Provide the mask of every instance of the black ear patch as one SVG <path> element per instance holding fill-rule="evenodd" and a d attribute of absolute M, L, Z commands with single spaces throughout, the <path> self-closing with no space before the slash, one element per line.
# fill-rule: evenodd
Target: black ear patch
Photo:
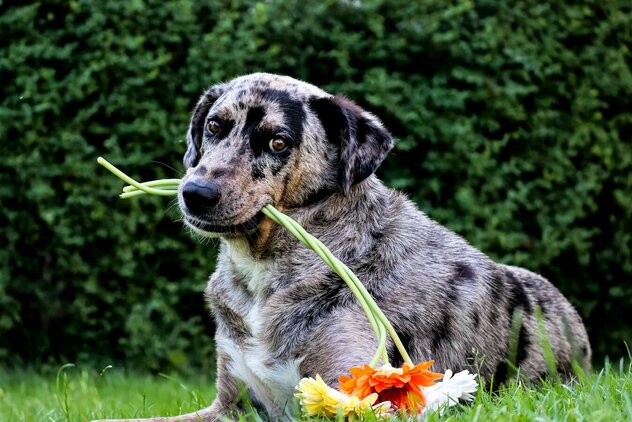
<path fill-rule="evenodd" d="M 318 116 L 325 130 L 329 142 L 340 146 L 340 155 L 338 171 L 338 181 L 341 191 L 346 194 L 351 186 L 362 181 L 374 173 L 394 145 L 393 138 L 377 118 L 348 99 L 339 96 L 315 98 L 310 101 L 310 107 Z"/>
<path fill-rule="evenodd" d="M 203 95 L 197 104 L 195 108 L 192 116 L 187 134 L 187 149 L 184 156 L 183 161 L 185 168 L 193 167 L 197 165 L 200 159 L 200 150 L 204 129 L 204 123 L 207 115 L 214 102 L 225 92 L 227 84 L 218 84 L 208 89 Z"/>

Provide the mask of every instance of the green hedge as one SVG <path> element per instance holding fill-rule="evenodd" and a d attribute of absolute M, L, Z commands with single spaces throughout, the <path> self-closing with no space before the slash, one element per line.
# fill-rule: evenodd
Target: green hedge
<path fill-rule="evenodd" d="M 423 210 L 499 261 L 524 266 L 550 278 L 573 301 L 586 321 L 597 356 L 625 354 L 623 341 L 632 339 L 628 316 L 632 314 L 632 77 L 631 73 L 632 9 L 623 2 L 586 1 L 567 6 L 561 2 L 443 1 L 280 1 L 80 1 L 0 2 L 0 77 L 3 91 L 0 101 L 0 245 L 0 362 L 17 363 L 84 359 L 102 364 L 122 359 L 139 368 L 213 366 L 212 324 L 200 294 L 214 266 L 214 245 L 192 240 L 178 222 L 174 204 L 160 198 L 120 201 L 114 196 L 122 185 L 94 163 L 101 154 L 139 178 L 178 177 L 188 116 L 200 92 L 211 83 L 254 71 L 278 72 L 301 78 L 352 98 L 380 116 L 400 141 L 379 173 L 389 185 L 408 192 Z"/>

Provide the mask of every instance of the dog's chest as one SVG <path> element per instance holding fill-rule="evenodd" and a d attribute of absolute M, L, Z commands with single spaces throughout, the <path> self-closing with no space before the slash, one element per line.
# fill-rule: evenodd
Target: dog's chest
<path fill-rule="evenodd" d="M 233 272 L 240 281 L 240 283 L 247 291 L 252 298 L 254 302 L 261 302 L 265 297 L 275 273 L 277 265 L 273 260 L 261 260 L 255 259 L 246 254 L 235 252 L 230 255 L 231 268 Z"/>
<path fill-rule="evenodd" d="M 277 351 L 272 349 L 272 336 L 284 335 L 270 330 L 273 323 L 266 316 L 266 295 L 277 274 L 277 265 L 272 261 L 256 260 L 236 254 L 231 257 L 232 271 L 240 281 L 242 289 L 247 290 L 248 304 L 237 310 L 242 318 L 248 334 L 237 340 L 227 338 L 218 340 L 218 347 L 232 358 L 228 368 L 232 376 L 244 383 L 257 401 L 264 405 L 270 414 L 280 416 L 285 411 L 292 410 L 291 400 L 296 386 L 300 380 L 299 359 L 282 360 L 275 357 Z"/>

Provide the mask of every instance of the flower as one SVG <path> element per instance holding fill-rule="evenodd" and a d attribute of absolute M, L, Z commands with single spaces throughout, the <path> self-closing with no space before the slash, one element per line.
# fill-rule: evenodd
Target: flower
<path fill-rule="evenodd" d="M 372 393 L 378 393 L 379 402 L 388 401 L 401 410 L 409 410 L 413 412 L 420 412 L 426 403 L 422 387 L 432 386 L 436 380 L 442 378 L 443 374 L 431 372 L 427 369 L 435 362 L 433 361 L 419 363 L 415 367 L 405 362 L 401 368 L 394 368 L 389 363 L 376 370 L 367 365 L 361 368 L 355 367 L 350 369 L 351 377 L 343 376 L 339 378 L 341 390 L 346 393 L 356 395 L 360 398 Z"/>
<path fill-rule="evenodd" d="M 405 375 L 409 376 L 410 380 L 407 385 L 409 391 L 415 394 L 421 401 L 422 406 L 425 406 L 424 394 L 421 387 L 428 387 L 434 385 L 436 381 L 442 378 L 443 374 L 429 371 L 428 368 L 434 364 L 434 360 L 426 362 L 422 362 L 412 367 L 408 364 L 404 363 L 403 368 Z M 414 409 L 419 408 L 415 401 L 411 399 L 409 393 L 408 400 L 409 408 Z"/>
<path fill-rule="evenodd" d="M 377 370 L 374 373 L 368 383 L 373 387 L 375 391 L 379 393 L 386 389 L 395 388 L 402 388 L 411 378 L 405 374 L 404 368 L 395 368 L 387 363 Z"/>
<path fill-rule="evenodd" d="M 378 398 L 378 395 L 374 393 L 362 398 L 353 395 L 349 395 L 329 387 L 318 374 L 315 378 L 302 378 L 297 387 L 298 392 L 295 395 L 299 400 L 304 412 L 308 416 L 315 416 L 319 415 L 333 417 L 338 415 L 347 416 L 353 413 L 357 414 L 361 414 L 367 410 L 372 409 L 378 414 L 386 412 L 390 409 L 390 403 L 381 403 L 376 406 L 372 406 Z"/>
<path fill-rule="evenodd" d="M 472 374 L 465 370 L 453 375 L 452 370 L 446 370 L 443 380 L 432 386 L 426 387 L 423 390 L 426 397 L 427 404 L 424 411 L 433 411 L 441 408 L 440 413 L 441 416 L 446 408 L 457 404 L 460 400 L 468 402 L 474 400 L 473 394 L 478 389 L 478 384 L 476 380 L 476 374 Z"/>
<path fill-rule="evenodd" d="M 362 399 L 374 393 L 374 389 L 369 383 L 376 370 L 369 365 L 366 364 L 362 367 L 353 367 L 349 369 L 351 377 L 343 375 L 339 377 L 340 390 L 344 392 L 358 397 Z"/>

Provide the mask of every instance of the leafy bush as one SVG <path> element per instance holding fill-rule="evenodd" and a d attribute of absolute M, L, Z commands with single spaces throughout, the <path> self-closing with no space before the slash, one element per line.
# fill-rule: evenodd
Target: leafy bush
<path fill-rule="evenodd" d="M 200 294 L 214 266 L 214 247 L 190 240 L 163 198 L 118 201 L 115 195 L 121 185 L 97 166 L 95 157 L 102 154 L 139 178 L 177 177 L 178 171 L 159 163 L 179 166 L 189 114 L 200 92 L 211 83 L 254 71 L 284 73 L 345 94 L 379 115 L 400 141 L 379 173 L 389 185 L 408 192 L 423 210 L 499 261 L 523 266 L 546 275 L 571 299 L 585 319 L 597 355 L 623 355 L 623 340 L 632 338 L 632 329 L 622 317 L 632 311 L 632 145 L 632 76 L 630 68 L 632 9 L 624 3 L 583 1 L 573 5 L 540 2 L 450 1 L 411 2 L 402 0 L 354 2 L 244 1 L 161 1 L 99 2 L 73 1 L 13 2 L 0 13 L 0 74 L 3 84 L 0 102 L 0 202 L 0 244 L 0 362 L 28 362 L 62 358 L 98 360 L 124 359 L 141 368 L 155 369 L 167 366 L 212 366 L 212 324 Z"/>

